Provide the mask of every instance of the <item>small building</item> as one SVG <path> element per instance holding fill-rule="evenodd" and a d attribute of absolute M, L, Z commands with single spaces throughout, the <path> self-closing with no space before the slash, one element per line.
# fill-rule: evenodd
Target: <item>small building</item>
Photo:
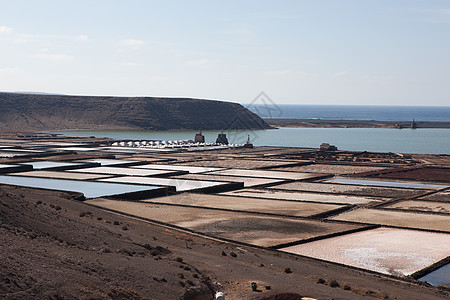
<path fill-rule="evenodd" d="M 254 147 L 252 143 L 250 143 L 250 137 L 248 134 L 248 137 L 247 142 L 242 146 L 245 148 L 252 148 Z"/>
<path fill-rule="evenodd" d="M 332 145 L 331 145 L 328 143 L 322 143 L 320 146 L 320 150 L 323 151 L 336 151 L 338 150 L 336 146 Z"/>
<path fill-rule="evenodd" d="M 227 135 L 223 133 L 219 133 L 217 138 L 216 141 L 217 144 L 222 144 L 227 145 L 229 144 L 228 140 L 226 136 Z"/>
<path fill-rule="evenodd" d="M 194 143 L 205 143 L 205 139 L 204 134 L 203 136 L 201 131 L 200 129 L 199 134 L 198 132 L 195 136 Z"/>

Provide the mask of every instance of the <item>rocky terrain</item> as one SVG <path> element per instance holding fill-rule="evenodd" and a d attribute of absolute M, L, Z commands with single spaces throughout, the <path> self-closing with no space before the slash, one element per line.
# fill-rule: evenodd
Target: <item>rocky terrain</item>
<path fill-rule="evenodd" d="M 84 129 L 97 130 L 101 129 L 124 130 L 163 130 L 186 129 L 197 130 L 260 129 L 271 128 L 268 124 L 256 115 L 237 103 L 218 101 L 182 98 L 128 97 L 104 97 L 28 94 L 0 93 L 0 131 L 4 132 L 77 129 Z"/>
<path fill-rule="evenodd" d="M 427 299 L 445 299 L 449 292 L 414 282 L 398 280 L 334 264 L 298 257 L 275 251 L 260 249 L 204 237 L 100 209 L 75 200 L 79 194 L 0 185 L 0 298 L 7 299 L 212 299 L 215 291 L 224 290 L 227 299 L 301 299 L 306 296 L 318 299 Z M 257 291 L 252 291 L 251 282 L 257 283 Z"/>

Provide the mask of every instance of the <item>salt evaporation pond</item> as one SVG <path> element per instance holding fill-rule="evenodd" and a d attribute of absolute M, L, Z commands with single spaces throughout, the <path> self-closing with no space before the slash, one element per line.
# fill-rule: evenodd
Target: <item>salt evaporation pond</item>
<path fill-rule="evenodd" d="M 69 172 L 82 173 L 105 174 L 117 175 L 136 176 L 166 176 L 183 174 L 183 172 L 179 171 L 163 170 L 141 169 L 130 168 L 114 167 L 93 167 L 91 168 L 86 168 L 73 170 L 69 170 Z"/>
<path fill-rule="evenodd" d="M 425 282 L 425 281 L 434 286 L 445 285 L 450 285 L 450 264 L 447 264 L 426 275 L 418 279 Z"/>
<path fill-rule="evenodd" d="M 242 190 L 237 190 L 223 193 L 221 194 L 228 195 L 246 197 L 254 197 L 261 198 L 282 200 L 303 201 L 323 203 L 356 204 L 366 204 L 372 202 L 380 202 L 384 200 L 388 200 L 388 198 L 375 198 L 359 196 L 339 195 L 321 194 L 317 193 L 299 192 L 285 192 L 276 190 L 264 189 L 240 189 Z"/>
<path fill-rule="evenodd" d="M 142 177 L 123 176 L 121 177 L 110 178 L 104 179 L 100 179 L 100 181 L 105 182 L 132 184 L 148 185 L 153 186 L 157 185 L 164 186 L 170 186 L 175 187 L 177 192 L 188 191 L 204 191 L 207 189 L 215 188 L 228 190 L 232 188 L 233 184 L 228 182 L 199 181 L 197 180 L 187 180 L 171 178 Z M 237 185 L 234 183 L 234 187 Z"/>
<path fill-rule="evenodd" d="M 425 268 L 445 258 L 450 255 L 450 249 L 441 245 L 450 245 L 450 234 L 413 230 L 409 230 L 386 228 L 378 228 L 376 229 L 354 233 L 335 237 L 280 249 L 287 252 L 298 254 L 369 270 L 397 276 L 406 276 Z"/>
<path fill-rule="evenodd" d="M 223 168 L 202 167 L 192 166 L 169 165 L 148 164 L 144 165 L 140 165 L 133 168 L 151 169 L 164 170 L 185 171 L 186 171 L 193 174 L 210 172 L 212 171 L 216 171 L 223 170 Z"/>
<path fill-rule="evenodd" d="M 166 223 L 185 228 L 211 236 L 233 240 L 265 247 L 270 247 L 301 240 L 361 228 L 359 225 L 326 222 L 322 222 L 317 220 L 270 216 L 262 216 L 250 213 L 215 210 L 205 208 L 189 207 L 185 207 L 155 203 L 148 203 L 133 201 L 118 201 L 107 199 L 97 198 L 99 199 L 87 200 L 86 202 L 93 205 L 144 218 Z M 196 195 L 185 193 L 178 197 L 195 197 Z M 184 201 L 191 201 L 187 199 Z"/>
<path fill-rule="evenodd" d="M 220 171 L 215 171 L 208 174 L 218 175 L 235 176 L 267 178 L 281 179 L 298 180 L 302 180 L 311 179 L 322 176 L 324 174 L 304 173 L 290 172 L 272 171 L 258 170 L 236 169 L 230 169 L 226 170 Z"/>
<path fill-rule="evenodd" d="M 334 183 L 354 185 L 374 186 L 403 188 L 422 189 L 445 188 L 449 186 L 443 185 L 425 184 L 417 183 L 401 182 L 385 181 L 365 180 L 351 179 L 337 178 L 324 181 L 324 183 Z"/>
<path fill-rule="evenodd" d="M 79 180 L 96 180 L 96 179 L 112 177 L 112 175 L 97 174 L 83 173 L 76 173 L 64 171 L 55 171 L 35 170 L 37 171 L 32 171 L 16 173 L 15 172 L 14 176 L 19 176 L 32 177 L 60 179 Z"/>
<path fill-rule="evenodd" d="M 123 166 L 127 165 L 137 164 L 141 163 L 141 161 L 133 160 L 127 160 L 109 159 L 91 159 L 87 160 L 80 161 L 82 162 L 93 163 L 97 163 L 103 166 L 121 165 Z"/>
<path fill-rule="evenodd" d="M 83 193 L 86 198 L 92 198 L 132 193 L 143 191 L 156 190 L 165 188 L 153 186 L 143 186 L 128 184 L 119 184 L 100 182 L 94 182 L 74 180 L 53 179 L 29 177 L 9 176 L 5 175 L 0 177 L 0 184 L 6 184 L 27 187 L 39 188 L 55 190 L 79 192 Z"/>
<path fill-rule="evenodd" d="M 65 162 L 61 162 L 41 161 L 32 161 L 34 162 L 29 162 L 19 163 L 22 165 L 30 165 L 36 170 L 44 169 L 57 168 L 62 168 L 71 167 L 79 165 L 83 165 L 78 163 Z"/>

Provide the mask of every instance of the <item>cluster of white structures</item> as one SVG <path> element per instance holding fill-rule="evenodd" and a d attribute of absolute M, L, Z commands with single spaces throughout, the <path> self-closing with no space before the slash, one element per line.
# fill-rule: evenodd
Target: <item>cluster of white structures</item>
<path fill-rule="evenodd" d="M 214 143 L 196 143 L 192 140 L 187 140 L 165 141 L 158 141 L 140 140 L 138 141 L 121 141 L 115 142 L 110 146 L 121 147 L 128 147 L 151 148 L 161 149 L 166 148 L 181 148 L 200 147 L 223 146 L 222 144 Z M 226 147 L 241 147 L 244 145 L 230 144 Z"/>

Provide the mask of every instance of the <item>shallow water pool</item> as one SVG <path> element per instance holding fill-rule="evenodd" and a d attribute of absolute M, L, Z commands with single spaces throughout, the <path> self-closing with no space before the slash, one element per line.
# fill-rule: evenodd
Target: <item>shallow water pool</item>
<path fill-rule="evenodd" d="M 144 186 L 128 184 L 111 183 L 101 182 L 94 182 L 73 180 L 55 179 L 42 178 L 28 177 L 10 176 L 4 175 L 6 176 L 0 176 L 0 184 L 18 185 L 19 186 L 57 190 L 79 192 L 83 193 L 86 198 L 92 198 L 110 196 L 143 191 L 152 190 L 164 189 L 164 188 L 153 186 Z"/>

